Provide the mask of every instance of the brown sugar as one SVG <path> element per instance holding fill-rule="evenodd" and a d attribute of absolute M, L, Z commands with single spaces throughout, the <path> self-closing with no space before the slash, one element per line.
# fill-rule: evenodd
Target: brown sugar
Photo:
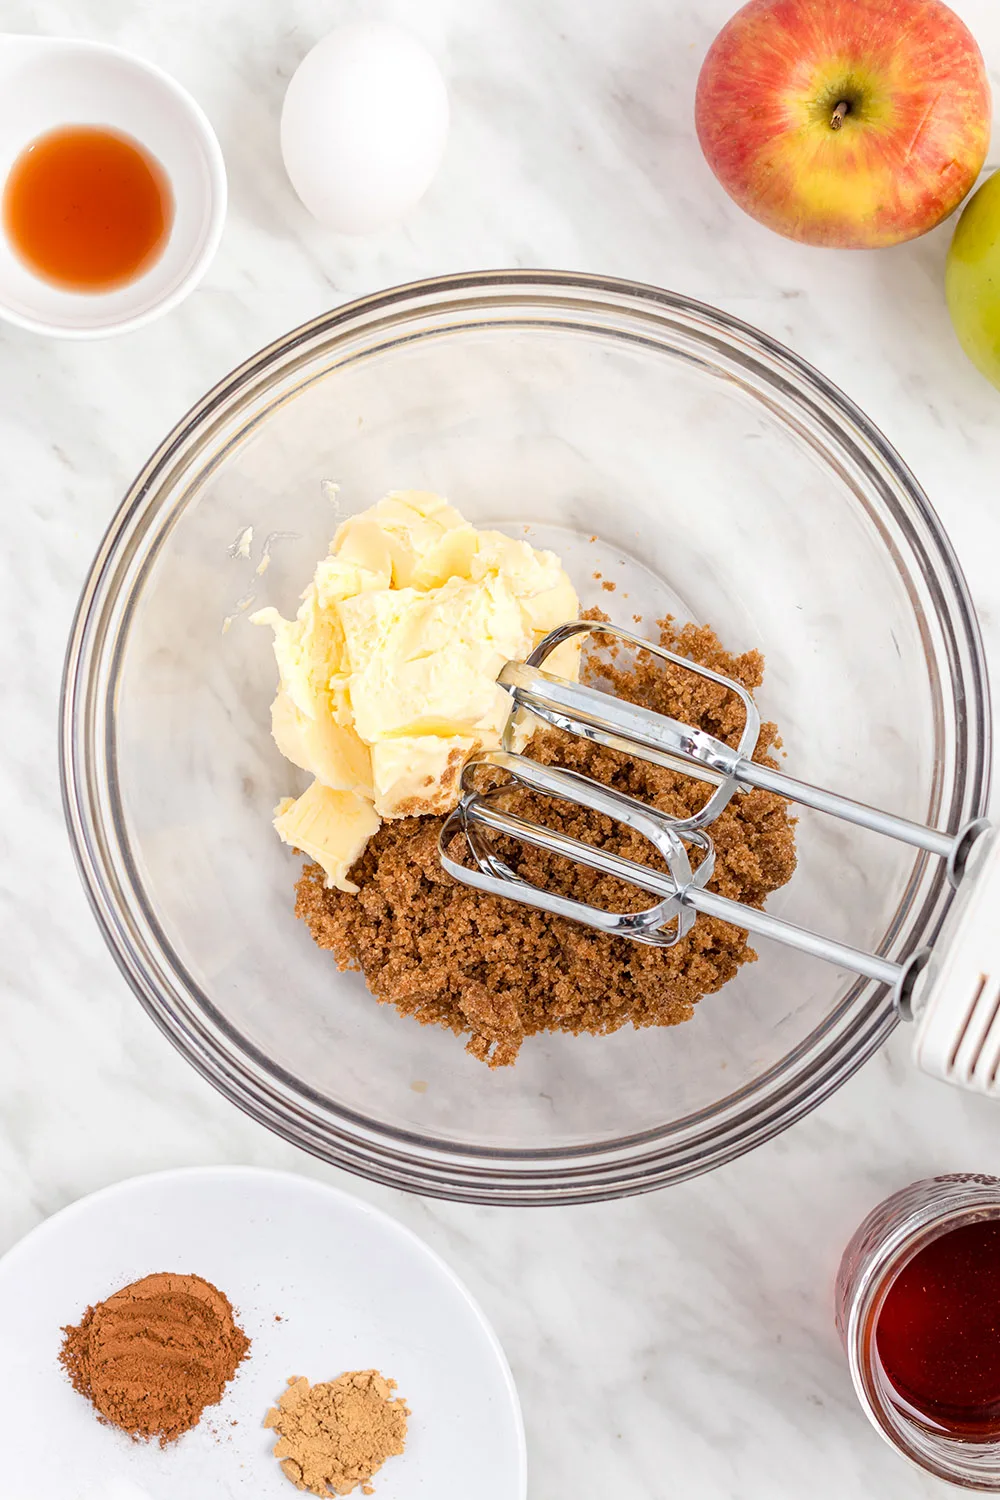
<path fill-rule="evenodd" d="M 365 1495 L 375 1493 L 370 1481 L 389 1457 L 404 1453 L 409 1410 L 403 1400 L 392 1396 L 397 1384 L 373 1370 L 347 1372 L 334 1381 L 311 1385 L 305 1377 L 290 1377 L 277 1405 L 267 1413 L 264 1425 L 279 1433 L 273 1451 L 285 1475 L 297 1488 L 322 1497 L 347 1495 L 359 1486 Z"/>
<path fill-rule="evenodd" d="M 88 1307 L 79 1325 L 66 1327 L 60 1359 L 75 1389 L 91 1401 L 101 1419 L 138 1439 L 158 1438 L 162 1447 L 198 1424 L 205 1408 L 220 1402 L 226 1386 L 249 1351 L 250 1342 L 235 1323 L 232 1305 L 222 1292 L 199 1276 L 157 1272 L 127 1286 L 95 1306 Z"/>
<path fill-rule="evenodd" d="M 467 1050 L 493 1067 L 513 1063 L 526 1036 L 549 1030 L 606 1034 L 625 1026 L 673 1025 L 689 1019 L 699 998 L 724 986 L 743 964 L 756 958 L 743 929 L 700 915 L 688 934 L 669 949 L 634 943 L 463 886 L 441 870 L 437 849 L 441 817 L 385 821 L 350 874 L 360 889 L 356 895 L 326 888 L 321 868 L 307 865 L 298 883 L 296 909 L 319 946 L 331 950 L 340 968 L 361 970 L 374 996 L 426 1024 L 438 1024 L 468 1037 Z M 756 908 L 790 878 L 795 866 L 793 823 L 786 803 L 774 794 L 752 789 L 735 797 L 711 826 L 717 864 L 708 888 Z M 587 674 L 621 696 L 669 714 L 735 745 L 743 725 L 743 709 L 733 692 L 645 653 L 630 653 L 627 666 L 613 646 L 610 655 L 591 659 Z M 691 815 L 709 794 L 702 782 L 546 728 L 535 734 L 528 751 L 535 760 L 569 767 L 676 816 Z M 498 851 L 525 879 L 617 911 L 647 906 L 654 900 L 620 882 L 518 842 L 502 841 Z M 670 619 L 661 622 L 661 644 L 754 690 L 762 683 L 763 659 L 757 651 L 731 656 L 708 627 L 675 627 Z M 565 833 L 646 864 L 659 858 L 645 837 L 593 811 L 559 803 L 559 826 Z M 553 803 L 519 787 L 506 794 L 505 809 L 536 821 L 553 822 Z M 773 764 L 769 751 L 779 744 L 775 725 L 763 724 L 754 757 Z M 462 858 L 460 836 L 450 852 Z"/>

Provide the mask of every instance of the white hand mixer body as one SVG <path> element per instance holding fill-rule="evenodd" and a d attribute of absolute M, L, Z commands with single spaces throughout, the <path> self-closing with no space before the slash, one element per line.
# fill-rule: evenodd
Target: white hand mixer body
<path fill-rule="evenodd" d="M 524 663 L 507 663 L 497 679 L 514 700 L 502 752 L 471 761 L 464 771 L 462 800 L 441 831 L 441 864 L 455 878 L 478 889 L 540 908 L 617 936 L 666 947 L 678 941 L 702 911 L 890 986 L 900 1015 L 916 1022 L 914 1054 L 919 1066 L 935 1076 L 1000 1099 L 1000 832 L 982 818 L 949 835 L 798 781 L 752 759 L 759 732 L 759 714 L 751 696 L 741 685 L 622 629 L 600 622 L 575 621 L 550 632 Z M 707 891 L 715 856 L 706 830 L 739 789 L 754 786 L 890 837 L 944 859 L 956 894 L 936 940 L 901 963 L 861 951 Z M 542 664 L 556 647 L 580 635 L 603 636 L 658 657 L 719 684 L 738 696 L 746 713 L 737 748 L 699 730 L 605 692 L 543 672 Z M 680 821 L 575 772 L 542 765 L 512 751 L 515 727 L 527 714 L 570 733 L 706 781 L 715 787 L 698 814 Z M 485 765 L 503 772 L 511 783 L 595 809 L 647 836 L 662 858 L 659 867 L 640 864 L 503 811 L 503 786 L 484 791 L 477 773 Z M 483 829 L 542 847 L 616 877 L 659 898 L 640 912 L 610 912 L 539 887 L 521 878 L 480 835 Z M 472 863 L 451 858 L 448 846 L 460 831 Z M 701 860 L 693 871 L 686 845 L 699 849 Z"/>

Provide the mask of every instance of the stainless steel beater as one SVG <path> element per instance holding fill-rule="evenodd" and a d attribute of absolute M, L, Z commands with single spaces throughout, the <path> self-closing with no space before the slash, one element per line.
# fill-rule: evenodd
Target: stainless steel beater
<path fill-rule="evenodd" d="M 986 819 L 975 820 L 951 835 L 815 787 L 753 760 L 761 719 L 751 695 L 740 684 L 621 628 L 601 622 L 576 621 L 547 634 L 524 663 L 507 663 L 497 679 L 514 700 L 502 751 L 470 761 L 463 774 L 461 802 L 442 828 L 439 849 L 443 868 L 466 885 L 577 921 L 607 934 L 661 946 L 674 945 L 689 929 L 700 912 L 890 986 L 901 1015 L 919 1012 L 918 1050 L 923 1067 L 965 1085 L 1000 1094 L 1000 843 Z M 923 948 L 900 963 L 846 945 L 705 889 L 714 869 L 714 851 L 707 830 L 739 789 L 755 787 L 892 838 L 945 860 L 949 880 L 962 892 L 932 950 Z M 548 674 L 541 667 L 556 647 L 583 635 L 602 636 L 665 660 L 729 690 L 741 700 L 746 719 L 736 748 L 700 730 L 596 688 Z M 678 819 L 574 771 L 541 764 L 513 751 L 515 732 L 527 714 L 564 731 L 707 782 L 715 788 L 694 816 Z M 614 912 L 550 891 L 519 876 L 483 838 L 484 831 L 522 841 L 616 878 L 658 899 L 641 911 Z M 659 868 L 639 863 L 504 810 L 503 793 L 515 785 L 600 812 L 645 836 L 662 857 Z M 457 832 L 463 834 L 471 863 L 452 859 L 448 848 Z M 501 785 L 482 788 L 484 766 L 506 777 Z M 701 855 L 692 868 L 689 846 Z"/>

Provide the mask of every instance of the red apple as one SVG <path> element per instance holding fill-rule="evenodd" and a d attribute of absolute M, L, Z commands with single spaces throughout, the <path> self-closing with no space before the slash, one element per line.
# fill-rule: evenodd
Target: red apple
<path fill-rule="evenodd" d="M 889 245 L 915 237 L 934 227 L 960 204 L 981 171 L 989 141 L 990 93 L 982 56 L 967 26 L 940 0 L 751 0 L 728 23 L 714 42 L 701 69 L 696 98 L 696 129 L 707 160 L 724 188 L 747 213 L 781 234 L 811 244 L 857 248 Z"/>

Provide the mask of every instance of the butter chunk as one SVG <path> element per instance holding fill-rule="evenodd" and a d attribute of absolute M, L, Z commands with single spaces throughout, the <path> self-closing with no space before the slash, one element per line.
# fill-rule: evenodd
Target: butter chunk
<path fill-rule="evenodd" d="M 352 727 L 338 724 L 332 715 L 308 716 L 298 709 L 286 691 L 282 688 L 271 705 L 272 737 L 282 755 L 332 789 L 358 792 L 370 798 L 373 793 L 371 753 Z"/>
<path fill-rule="evenodd" d="M 524 659 L 551 628 L 578 616 L 578 597 L 557 556 L 495 531 L 478 531 L 441 497 L 424 491 L 393 491 L 367 510 L 343 521 L 305 591 L 294 621 L 272 609 L 261 610 L 251 619 L 272 626 L 280 686 L 271 711 L 273 737 L 282 755 L 315 778 L 305 795 L 281 803 L 274 822 L 279 835 L 323 866 L 329 884 L 353 891 L 347 873 L 383 819 L 448 812 L 459 799 L 462 769 L 473 754 L 498 749 L 513 704 L 495 680 L 505 661 Z M 557 675 L 578 676 L 579 644 L 571 641 L 545 664 Z M 536 724 L 525 714 L 513 741 L 521 749 Z"/>
<path fill-rule="evenodd" d="M 551 675 L 574 681 L 579 679 L 582 637 L 578 635 L 563 643 L 550 652 L 541 666 L 541 670 Z M 536 632 L 534 645 L 538 645 L 548 632 Z"/>
<path fill-rule="evenodd" d="M 359 570 L 359 575 L 368 574 L 371 580 L 370 587 L 389 588 L 392 571 L 392 555 L 385 535 L 377 522 L 361 515 L 345 523 L 339 530 L 329 556 L 318 568 L 336 572 L 338 566 L 343 570 L 345 578 L 349 577 L 347 570 L 352 567 Z M 341 596 L 363 591 L 363 586 L 343 588 Z"/>
<path fill-rule="evenodd" d="M 470 564 L 470 577 L 475 582 L 493 572 L 502 576 L 513 595 L 519 600 L 531 629 L 541 635 L 578 616 L 579 602 L 576 593 L 557 556 L 552 552 L 533 548 L 526 541 L 513 539 L 498 531 L 485 531 L 479 534 L 476 553 Z"/>
<path fill-rule="evenodd" d="M 391 558 L 392 573 L 391 584 L 396 589 L 415 587 L 425 590 L 445 582 L 452 576 L 468 576 L 468 567 L 476 546 L 476 530 L 441 497 L 430 492 L 412 491 L 393 491 L 360 516 L 347 519 L 335 535 L 332 550 L 340 556 L 350 545 L 359 526 L 375 526 L 381 533 Z"/>
<path fill-rule="evenodd" d="M 460 797 L 462 771 L 467 761 L 480 747 L 480 740 L 471 737 L 419 735 L 382 740 L 372 747 L 371 754 L 375 809 L 384 819 L 431 814 L 445 814 L 454 808 Z"/>
<path fill-rule="evenodd" d="M 355 725 L 361 738 L 370 744 L 388 736 L 417 734 L 453 735 L 502 728 L 511 702 L 495 680 L 505 661 L 525 658 L 534 642 L 520 607 L 501 576 L 491 575 L 475 585 L 454 578 L 430 595 L 411 589 L 374 592 L 342 601 L 339 610 L 351 673 L 349 689 Z"/>
<path fill-rule="evenodd" d="M 322 610 L 330 610 L 340 599 L 368 591 L 388 588 L 391 574 L 391 562 L 388 557 L 375 557 L 369 552 L 367 556 L 373 561 L 378 561 L 384 565 L 377 569 L 371 569 L 343 556 L 329 555 L 317 565 L 313 583 L 310 587 L 314 591 L 317 606 Z"/>
<path fill-rule="evenodd" d="M 341 671 L 344 648 L 343 629 L 336 611 L 322 606 L 314 584 L 310 584 L 294 621 L 285 620 L 274 608 L 263 609 L 251 616 L 251 623 L 271 626 L 274 632 L 274 651 L 278 669 L 280 686 L 297 709 L 307 717 L 316 718 L 331 714 L 337 706 L 331 702 L 333 680 Z"/>
<path fill-rule="evenodd" d="M 320 865 L 326 873 L 326 884 L 349 893 L 357 893 L 358 887 L 348 879 L 348 873 L 382 822 L 369 799 L 354 793 L 334 790 L 315 780 L 298 799 L 284 798 L 276 809 L 273 826 L 282 840 Z"/>

